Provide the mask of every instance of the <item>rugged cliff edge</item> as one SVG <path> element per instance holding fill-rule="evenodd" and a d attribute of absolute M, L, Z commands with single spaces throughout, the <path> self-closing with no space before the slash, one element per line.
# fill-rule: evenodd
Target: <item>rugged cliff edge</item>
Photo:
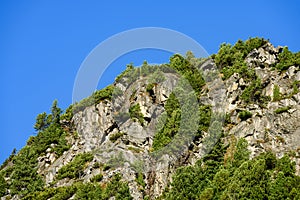
<path fill-rule="evenodd" d="M 98 184 L 103 199 L 116 199 L 129 198 L 137 199 L 172 198 L 163 194 L 176 187 L 171 185 L 178 168 L 192 166 L 209 154 L 215 144 L 221 142 L 224 146 L 224 166 L 233 158 L 230 152 L 241 138 L 247 142 L 247 149 L 251 160 L 266 152 L 271 152 L 279 159 L 287 155 L 291 161 L 295 163 L 295 174 L 300 175 L 300 95 L 299 91 L 300 81 L 300 54 L 293 54 L 283 47 L 275 47 L 267 41 L 256 38 L 245 42 L 240 41 L 234 46 L 222 45 L 219 52 L 208 59 L 196 59 L 190 53 L 185 57 L 174 55 L 168 64 L 157 66 L 148 66 L 146 62 L 141 68 L 128 67 L 125 72 L 118 77 L 112 86 L 73 106 L 55 121 L 55 110 L 60 111 L 56 104 L 52 109 L 52 114 L 41 117 L 43 125 L 37 128 L 39 134 L 29 140 L 27 146 L 17 154 L 13 154 L 1 167 L 1 174 L 5 188 L 2 199 L 37 199 L 41 197 L 45 199 L 88 199 L 83 195 L 96 190 Z M 188 127 L 187 132 L 195 130 L 192 136 L 182 136 L 179 127 L 185 123 L 192 124 L 191 119 L 184 121 L 184 107 L 186 102 L 191 100 L 188 115 L 194 115 L 193 107 L 197 107 L 199 127 Z M 205 139 L 210 137 L 210 129 L 219 126 L 212 120 L 214 111 L 222 116 L 217 120 L 222 127 L 212 141 L 211 149 L 207 149 Z M 31 162 L 28 180 L 23 178 L 20 183 L 16 178 L 19 172 L 16 166 L 21 166 L 18 159 Z M 175 145 L 181 152 L 174 152 L 170 144 Z M 180 94 L 191 95 L 188 99 L 181 99 Z M 179 147 L 171 141 L 184 141 Z M 61 139 L 54 139 L 53 132 Z M 43 138 L 43 146 L 37 147 Z M 25 172 L 28 168 L 24 166 L 21 171 Z M 182 83 L 182 76 L 188 83 Z M 294 195 L 295 199 L 300 197 L 300 191 L 298 195 Z M 34 154 L 30 148 L 40 153 Z M 67 194 L 64 196 L 56 196 L 61 193 Z M 53 138 L 45 141 L 48 136 Z M 223 104 L 217 105 L 219 100 Z M 166 145 L 171 151 L 167 151 Z"/>

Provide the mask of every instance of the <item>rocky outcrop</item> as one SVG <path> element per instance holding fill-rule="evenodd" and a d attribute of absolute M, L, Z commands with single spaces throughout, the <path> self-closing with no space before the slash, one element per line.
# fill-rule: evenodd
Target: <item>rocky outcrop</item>
<path fill-rule="evenodd" d="M 271 43 L 267 42 L 266 44 L 261 47 L 257 49 L 255 49 L 251 52 L 250 52 L 245 61 L 246 61 L 249 67 L 257 66 L 262 68 L 267 67 L 275 63 L 278 61 L 278 57 L 277 59 L 278 54 L 282 51 L 282 47 L 279 47 L 275 48 Z"/>
<path fill-rule="evenodd" d="M 46 155 L 39 158 L 39 173 L 44 175 L 47 184 L 52 183 L 60 168 L 73 160 L 76 155 L 83 152 L 91 152 L 95 155 L 93 161 L 89 163 L 84 172 L 82 179 L 86 182 L 99 173 L 103 174 L 103 182 L 109 181 L 115 173 L 120 173 L 129 185 L 130 191 L 134 199 L 142 199 L 146 194 L 151 198 L 159 197 L 172 179 L 172 175 L 178 166 L 193 164 L 205 154 L 202 140 L 209 137 L 209 133 L 204 133 L 203 138 L 189 143 L 185 151 L 181 152 L 180 156 L 163 152 L 159 160 L 152 153 L 153 138 L 157 130 L 158 121 L 163 121 L 164 108 L 166 101 L 180 80 L 180 75 L 173 73 L 164 73 L 164 76 L 159 83 L 152 84 L 152 78 L 141 76 L 131 82 L 124 78 L 114 84 L 119 95 L 113 97 L 112 101 L 105 100 L 96 105 L 88 107 L 74 115 L 72 121 L 79 137 L 73 141 L 71 148 L 58 158 L 55 154 L 51 153 L 51 149 L 47 150 Z M 292 151 L 297 152 L 291 156 L 297 164 L 297 173 L 300 174 L 300 92 L 295 93 L 294 82 L 300 80 L 300 70 L 293 66 L 283 73 L 278 72 L 270 67 L 278 61 L 278 55 L 281 51 L 282 47 L 274 48 L 269 42 L 262 47 L 254 50 L 247 56 L 245 61 L 249 67 L 254 69 L 261 82 L 262 87 L 262 95 L 271 97 L 269 101 L 264 105 L 257 103 L 245 104 L 240 97 L 243 91 L 250 83 L 244 80 L 239 74 L 235 73 L 227 80 L 222 82 L 219 75 L 205 78 L 207 83 L 202 92 L 200 99 L 201 103 L 212 105 L 216 112 L 230 113 L 230 122 L 224 125 L 224 130 L 229 137 L 246 138 L 249 143 L 249 148 L 252 158 L 262 152 L 272 151 L 279 157 Z M 138 104 L 143 120 L 131 118 L 128 112 L 130 107 Z M 200 66 L 204 74 L 212 72 L 217 74 L 211 60 Z M 240 111 L 252 112 L 252 116 L 243 121 L 239 116 Z M 142 173 L 146 186 L 139 185 L 136 180 L 138 173 Z M 274 102 L 274 87 L 278 87 L 282 98 Z M 93 167 L 96 163 L 111 166 L 106 170 Z M 67 180 L 62 180 L 54 186 L 60 186 L 70 184 Z M 221 100 L 221 103 L 213 100 L 215 99 Z"/>
<path fill-rule="evenodd" d="M 271 100 L 265 105 L 254 103 L 247 105 L 237 98 L 242 94 L 242 90 L 245 86 L 244 80 L 238 74 L 234 74 L 230 79 L 226 81 L 228 102 L 226 108 L 226 112 L 231 114 L 231 123 L 226 129 L 230 135 L 234 135 L 238 138 L 246 138 L 249 143 L 249 148 L 252 158 L 262 152 L 269 151 L 273 151 L 278 157 L 282 157 L 285 153 L 296 152 L 291 158 L 297 163 L 297 173 L 300 174 L 300 147 L 299 142 L 300 118 L 300 93 L 294 94 L 294 90 L 293 83 L 299 81 L 300 70 L 292 66 L 285 73 L 279 73 L 269 67 L 276 62 L 278 53 L 280 52 L 281 47 L 275 49 L 269 42 L 264 46 L 251 52 L 246 59 L 247 64 L 254 69 L 257 75 L 261 80 L 263 87 L 262 94 L 271 97 Z M 238 113 L 242 110 L 246 110 L 252 113 L 252 117 L 244 121 L 239 120 Z M 274 101 L 274 86 L 279 88 L 282 99 Z"/>

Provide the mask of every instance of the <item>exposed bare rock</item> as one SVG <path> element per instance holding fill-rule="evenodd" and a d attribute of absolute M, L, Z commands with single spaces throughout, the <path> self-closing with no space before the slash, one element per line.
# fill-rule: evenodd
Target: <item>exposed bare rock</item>
<path fill-rule="evenodd" d="M 276 62 L 278 53 L 280 52 L 282 48 L 281 47 L 275 48 L 272 44 L 268 42 L 263 46 L 259 48 L 254 50 L 247 56 L 246 61 L 249 65 L 250 67 L 255 66 L 261 67 L 265 67 L 265 65 L 269 65 L 268 66 L 273 64 Z"/>

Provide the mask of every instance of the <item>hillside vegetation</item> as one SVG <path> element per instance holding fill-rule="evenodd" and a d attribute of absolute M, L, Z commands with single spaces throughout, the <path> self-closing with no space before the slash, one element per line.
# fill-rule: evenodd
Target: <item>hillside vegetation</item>
<path fill-rule="evenodd" d="M 300 52 L 294 54 L 286 47 L 279 48 L 274 59 L 271 63 L 258 61 L 252 58 L 260 53 L 259 48 L 268 48 L 269 41 L 261 38 L 251 38 L 245 41 L 240 40 L 235 44 L 221 44 L 219 52 L 206 59 L 199 59 L 194 57 L 190 51 L 184 56 L 176 54 L 171 57 L 169 63 L 155 66 L 150 66 L 145 62 L 141 68 L 136 68 L 132 65 L 128 65 L 126 70 L 116 78 L 116 82 L 122 83 L 126 81 L 133 83 L 151 74 L 152 81 L 143 86 L 147 97 L 152 100 L 152 104 L 159 104 L 165 112 L 163 124 L 155 133 L 151 142 L 139 144 L 131 140 L 129 131 L 131 123 L 142 128 L 149 125 L 151 121 L 145 114 L 145 109 L 141 103 L 135 100 L 142 91 L 135 91 L 131 96 L 128 114 L 118 113 L 124 122 L 121 126 L 129 124 L 124 131 L 113 122 L 104 132 L 101 142 L 109 147 L 120 144 L 133 155 L 157 152 L 167 146 L 179 133 L 182 111 L 182 106 L 177 96 L 172 91 L 165 101 L 158 102 L 158 85 L 166 80 L 162 73 L 169 73 L 173 70 L 187 80 L 193 89 L 200 104 L 199 109 L 199 126 L 196 134 L 186 153 L 182 158 L 190 161 L 181 161 L 168 168 L 171 175 L 162 189 L 154 195 L 155 176 L 141 171 L 132 174 L 129 178 L 125 176 L 111 163 L 99 162 L 98 154 L 109 155 L 109 151 L 99 153 L 93 148 L 89 151 L 81 147 L 88 143 L 80 133 L 74 116 L 80 119 L 88 109 L 95 109 L 91 112 L 101 112 L 114 113 L 108 109 L 100 110 L 102 104 L 107 109 L 115 95 L 123 95 L 123 92 L 118 90 L 116 84 L 112 84 L 101 90 L 96 91 L 89 97 L 69 107 L 64 112 L 58 105 L 58 101 L 54 101 L 49 113 L 44 112 L 38 115 L 34 127 L 36 134 L 28 139 L 26 146 L 18 151 L 14 150 L 0 168 L 0 196 L 6 199 L 107 199 L 113 197 L 117 199 L 204 199 L 208 200 L 217 199 L 300 199 L 300 178 L 297 174 L 298 164 L 294 161 L 300 157 L 300 146 L 296 149 L 290 150 L 280 157 L 269 147 L 256 154 L 248 150 L 255 146 L 263 145 L 271 141 L 272 130 L 264 127 L 264 136 L 255 136 L 255 145 L 249 143 L 248 135 L 240 136 L 244 129 L 236 131 L 236 135 L 229 133 L 236 127 L 250 127 L 255 117 L 260 119 L 264 117 L 262 113 L 272 110 L 271 115 L 281 119 L 298 110 L 299 103 L 285 105 L 299 94 L 300 81 L 285 78 L 292 67 L 294 75 L 300 71 Z M 239 85 L 239 93 L 233 101 L 239 103 L 235 110 L 226 114 L 223 130 L 219 130 L 221 136 L 212 151 L 192 162 L 202 139 L 206 137 L 213 115 L 212 105 L 203 104 L 201 100 L 208 95 L 205 81 L 202 74 L 197 67 L 208 59 L 212 59 L 216 65 L 219 72 L 218 76 L 228 85 L 232 82 Z M 268 84 L 265 77 L 258 74 L 257 68 L 270 70 L 269 72 L 285 80 L 287 87 L 272 84 L 272 93 L 265 92 Z M 284 137 L 284 131 L 279 134 L 272 136 L 277 143 L 288 145 Z M 50 181 L 46 181 L 48 170 L 58 168 Z M 108 124 L 105 120 L 109 114 L 100 113 L 99 117 L 104 116 L 102 121 L 97 119 L 99 123 Z M 124 157 L 115 155 L 115 162 L 119 162 Z M 60 163 L 56 167 L 52 167 L 56 163 Z M 138 197 L 133 193 L 140 193 Z"/>

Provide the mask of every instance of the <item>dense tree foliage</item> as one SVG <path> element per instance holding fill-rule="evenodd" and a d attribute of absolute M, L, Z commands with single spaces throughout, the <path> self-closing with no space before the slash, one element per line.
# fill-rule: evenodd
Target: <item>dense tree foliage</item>
<path fill-rule="evenodd" d="M 79 200 L 91 200 L 95 199 L 107 200 L 114 196 L 116 200 L 131 200 L 132 198 L 130 194 L 128 184 L 121 180 L 121 174 L 117 174 L 113 176 L 111 181 L 104 185 L 99 184 L 98 182 L 88 183 L 77 182 L 69 186 L 60 187 L 54 188 L 46 188 L 42 191 L 34 192 L 28 195 L 23 198 L 24 200 L 41 199 L 52 199 L 57 200 L 68 199 L 74 196 L 74 199 Z"/>
<path fill-rule="evenodd" d="M 37 174 L 37 160 L 38 154 L 28 146 L 27 146 L 22 149 L 14 159 L 13 162 L 14 163 L 13 168 L 13 172 L 10 177 L 12 180 L 10 184 L 11 195 L 12 194 L 14 194 L 25 195 L 32 192 L 42 190 L 44 184 L 41 176 Z"/>
<path fill-rule="evenodd" d="M 1 170 L 7 166 L 10 162 L 12 162 L 13 159 L 17 152 L 16 148 L 14 148 L 9 157 L 4 161 L 0 167 L 0 171 Z"/>
<path fill-rule="evenodd" d="M 8 186 L 7 182 L 6 182 L 2 173 L 0 173 L 0 195 L 1 197 L 5 195 L 7 191 L 6 191 Z"/>
<path fill-rule="evenodd" d="M 225 147 L 219 142 L 215 147 L 212 152 L 197 162 L 195 166 L 188 166 L 179 168 L 173 178 L 172 187 L 163 194 L 162 199 L 283 199 L 300 199 L 300 177 L 295 175 L 295 163 L 291 161 L 287 155 L 278 160 L 273 153 L 268 152 L 260 155 L 251 160 L 249 158 L 249 153 L 246 140 L 242 139 L 233 148 Z M 225 157 L 227 161 L 225 165 L 225 161 Z"/>

